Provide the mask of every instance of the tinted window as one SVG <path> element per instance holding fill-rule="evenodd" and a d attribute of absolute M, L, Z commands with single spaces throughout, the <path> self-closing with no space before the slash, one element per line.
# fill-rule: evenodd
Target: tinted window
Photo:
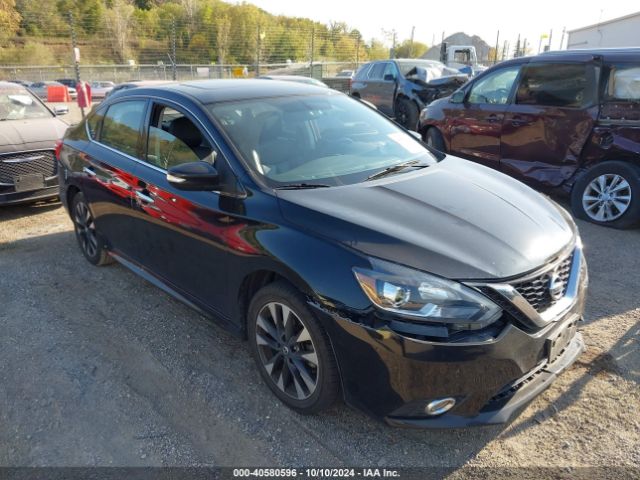
<path fill-rule="evenodd" d="M 203 160 L 213 164 L 216 156 L 212 154 L 213 150 L 201 132 L 191 120 L 180 112 L 167 106 L 157 105 L 152 116 L 152 123 L 149 130 L 146 161 L 163 169 L 168 169 L 180 164 Z"/>
<path fill-rule="evenodd" d="M 369 72 L 368 78 L 374 80 L 381 80 L 383 77 L 383 73 L 385 69 L 386 65 L 386 63 L 378 63 L 373 65 L 373 66 Z"/>
<path fill-rule="evenodd" d="M 472 87 L 468 98 L 468 102 L 474 104 L 506 104 L 514 83 L 519 71 L 520 66 L 514 66 L 498 70 L 485 76 L 475 83 Z"/>
<path fill-rule="evenodd" d="M 98 139 L 98 133 L 100 125 L 103 119 L 103 111 L 95 111 L 88 116 L 87 122 L 88 132 L 91 139 Z"/>
<path fill-rule="evenodd" d="M 146 101 L 125 101 L 111 105 L 108 110 L 104 118 L 100 138 L 100 142 L 110 146 L 122 152 L 132 156 L 138 156 L 139 135 L 145 109 Z"/>
<path fill-rule="evenodd" d="M 359 102 L 342 95 L 324 95 L 320 96 L 296 96 L 218 103 L 207 107 L 240 152 L 247 166 L 271 185 L 278 186 L 294 183 L 317 183 L 331 185 L 339 185 L 360 182 L 373 173 L 390 166 L 409 161 L 430 164 L 435 163 L 435 159 L 422 143 L 387 119 Z"/>
<path fill-rule="evenodd" d="M 595 82 L 591 76 L 595 77 L 595 73 L 589 76 L 586 64 L 558 64 L 544 63 L 528 65 L 524 70 L 516 98 L 516 103 L 521 104 L 563 107 L 581 107 L 586 101 L 591 99 L 593 86 Z"/>
<path fill-rule="evenodd" d="M 391 75 L 395 78 L 397 78 L 397 70 L 394 64 L 389 62 L 385 64 L 385 68 L 384 70 L 383 77 L 384 79 L 387 75 Z"/>
<path fill-rule="evenodd" d="M 361 67 L 360 67 L 356 73 L 354 78 L 359 79 L 366 79 L 367 77 L 367 73 L 371 67 L 371 64 L 366 64 Z"/>

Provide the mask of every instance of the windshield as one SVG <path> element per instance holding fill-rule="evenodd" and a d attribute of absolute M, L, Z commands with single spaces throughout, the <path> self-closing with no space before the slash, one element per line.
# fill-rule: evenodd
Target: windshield
<path fill-rule="evenodd" d="M 34 98 L 32 94 L 25 89 L 16 87 L 17 88 L 4 88 L 0 89 L 0 121 L 32 119 L 37 118 L 47 118 L 52 116 L 51 112 L 46 109 L 38 100 Z"/>
<path fill-rule="evenodd" d="M 422 143 L 381 115 L 357 101 L 343 95 L 320 95 L 316 96 L 292 96 L 210 104 L 208 109 L 240 152 L 249 168 L 265 179 L 266 183 L 274 187 L 296 184 L 320 184 L 333 186 L 361 182 L 382 169 L 410 161 L 428 165 L 435 163 L 435 159 Z"/>

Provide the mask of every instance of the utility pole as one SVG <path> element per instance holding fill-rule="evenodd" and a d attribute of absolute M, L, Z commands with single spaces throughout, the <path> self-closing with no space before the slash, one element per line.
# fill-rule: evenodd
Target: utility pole
<path fill-rule="evenodd" d="M 171 58 L 172 68 L 172 78 L 174 81 L 177 80 L 176 56 L 176 29 L 175 18 L 172 18 L 171 33 L 171 46 L 172 54 Z"/>
<path fill-rule="evenodd" d="M 409 58 L 413 58 L 413 46 L 414 40 L 415 26 L 412 26 L 410 41 L 409 54 Z"/>
<path fill-rule="evenodd" d="M 393 29 L 392 32 L 392 53 L 391 57 L 392 59 L 396 58 L 396 37 L 397 35 L 395 29 Z"/>
<path fill-rule="evenodd" d="M 520 35 L 519 33 L 518 37 L 514 54 L 514 58 L 520 57 Z"/>
<path fill-rule="evenodd" d="M 314 60 L 315 40 L 315 26 L 312 27 L 311 38 L 311 44 L 310 65 L 310 77 L 313 77 L 313 66 Z"/>
<path fill-rule="evenodd" d="M 360 41 L 360 37 L 359 35 L 356 39 L 356 55 L 355 53 L 356 70 L 357 70 L 359 63 L 359 55 Z"/>
<path fill-rule="evenodd" d="M 563 48 L 564 40 L 566 29 L 566 27 L 563 27 L 563 28 L 559 50 L 562 50 Z"/>
<path fill-rule="evenodd" d="M 550 51 L 551 49 L 552 40 L 553 34 L 553 29 L 551 29 L 550 32 L 549 36 L 548 47 L 547 51 Z"/>
<path fill-rule="evenodd" d="M 79 54 L 79 50 L 77 46 L 77 40 L 74 21 L 73 14 L 70 10 L 68 14 L 69 19 L 71 34 L 73 57 L 75 74 L 76 80 L 76 85 L 80 84 L 80 77 Z M 85 118 L 85 114 L 84 107 L 80 107 L 81 113 L 83 119 Z"/>
<path fill-rule="evenodd" d="M 526 56 L 527 44 L 527 39 L 525 38 L 523 42 L 522 53 L 521 57 L 522 56 Z"/>
<path fill-rule="evenodd" d="M 495 49 L 494 56 L 494 63 L 495 65 L 498 61 L 498 55 L 499 41 L 500 33 L 498 29 L 497 33 Z"/>
<path fill-rule="evenodd" d="M 503 45 L 502 54 L 502 61 L 504 61 L 505 60 L 507 55 L 508 55 L 509 42 L 506 40 L 505 40 Z"/>
<path fill-rule="evenodd" d="M 262 34 L 260 25 L 258 25 L 257 34 L 257 41 L 256 62 L 256 77 L 260 77 L 260 71 L 261 51 L 261 44 L 263 35 Z"/>

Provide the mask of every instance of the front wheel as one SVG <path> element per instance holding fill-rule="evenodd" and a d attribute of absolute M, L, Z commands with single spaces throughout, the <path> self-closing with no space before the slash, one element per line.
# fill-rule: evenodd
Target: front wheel
<path fill-rule="evenodd" d="M 419 113 L 417 105 L 413 102 L 405 98 L 400 98 L 396 100 L 395 111 L 396 121 L 405 128 L 411 130 L 416 130 Z"/>
<path fill-rule="evenodd" d="M 435 127 L 429 127 L 426 133 L 425 138 L 425 143 L 429 146 L 441 152 L 446 152 L 446 149 L 443 137 L 439 130 Z"/>
<path fill-rule="evenodd" d="M 287 283 L 277 282 L 262 288 L 251 301 L 248 312 L 248 336 L 251 350 L 261 375 L 274 394 L 289 407 L 303 414 L 316 413 L 329 407 L 337 399 L 339 392 L 339 378 L 337 364 L 327 334 L 307 305 L 303 296 Z"/>
<path fill-rule="evenodd" d="M 630 228 L 640 223 L 640 168 L 626 162 L 610 161 L 599 164 L 582 174 L 576 182 L 573 188 L 571 198 L 572 211 L 576 217 L 601 225 L 621 229 Z"/>

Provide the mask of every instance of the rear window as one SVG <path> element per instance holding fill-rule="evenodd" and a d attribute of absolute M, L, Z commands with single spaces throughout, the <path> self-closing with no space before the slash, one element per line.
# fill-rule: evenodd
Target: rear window
<path fill-rule="evenodd" d="M 640 101 L 640 65 L 619 65 L 612 67 L 608 80 L 606 95 L 609 100 L 636 101 Z"/>
<path fill-rule="evenodd" d="M 100 142 L 116 149 L 131 156 L 138 156 L 138 150 L 141 126 L 145 110 L 146 101 L 125 101 L 113 104 L 109 108 L 104 118 L 100 135 Z"/>
<path fill-rule="evenodd" d="M 593 103 L 595 90 L 595 69 L 587 64 L 570 64 L 540 63 L 527 65 L 523 72 L 521 81 L 517 91 L 516 103 L 522 104 L 561 107 L 578 108 Z"/>

